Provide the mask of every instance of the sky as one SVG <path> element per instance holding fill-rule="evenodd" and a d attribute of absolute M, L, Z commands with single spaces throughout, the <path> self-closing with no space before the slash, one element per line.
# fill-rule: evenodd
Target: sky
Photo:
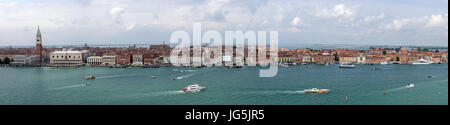
<path fill-rule="evenodd" d="M 383 45 L 448 46 L 448 0 L 38 0 L 0 0 L 0 46 L 11 46 L 34 45 L 38 25 L 42 31 L 44 45 L 71 45 L 96 44 L 158 44 L 169 41 L 171 33 L 180 30 L 192 33 L 193 23 L 202 23 L 202 31 L 215 30 L 224 34 L 225 31 L 279 31 L 279 45 L 318 44 Z"/>

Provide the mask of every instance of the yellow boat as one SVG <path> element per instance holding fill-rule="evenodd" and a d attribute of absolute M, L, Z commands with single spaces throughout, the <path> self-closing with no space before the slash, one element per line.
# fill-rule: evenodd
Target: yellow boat
<path fill-rule="evenodd" d="M 96 79 L 96 77 L 94 76 L 86 76 L 85 78 L 88 80 L 92 79 Z"/>
<path fill-rule="evenodd" d="M 321 89 L 313 88 L 311 89 L 305 89 L 304 92 L 307 93 L 327 93 L 331 91 L 328 89 Z"/>

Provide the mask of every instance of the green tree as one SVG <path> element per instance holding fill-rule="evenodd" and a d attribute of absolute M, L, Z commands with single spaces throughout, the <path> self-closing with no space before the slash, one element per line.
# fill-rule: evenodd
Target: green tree
<path fill-rule="evenodd" d="M 5 57 L 3 63 L 4 64 L 10 64 L 10 59 L 7 57 Z"/>
<path fill-rule="evenodd" d="M 3 62 L 1 58 L 0 60 L 0 64 L 3 64 Z"/>
<path fill-rule="evenodd" d="M 400 58 L 398 57 L 396 57 L 396 61 L 400 61 Z"/>
<path fill-rule="evenodd" d="M 335 61 L 339 61 L 338 55 L 335 53 L 334 55 Z"/>
<path fill-rule="evenodd" d="M 383 55 L 386 55 L 387 53 L 387 51 L 385 50 L 383 50 Z"/>

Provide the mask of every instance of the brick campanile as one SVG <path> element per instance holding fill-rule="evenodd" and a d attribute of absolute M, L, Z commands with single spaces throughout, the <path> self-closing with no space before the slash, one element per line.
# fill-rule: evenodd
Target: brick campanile
<path fill-rule="evenodd" d="M 41 34 L 39 26 L 38 28 L 36 38 L 36 55 L 39 55 L 40 56 L 40 60 L 43 61 L 43 56 L 42 49 L 43 51 L 42 44 L 42 39 Z"/>

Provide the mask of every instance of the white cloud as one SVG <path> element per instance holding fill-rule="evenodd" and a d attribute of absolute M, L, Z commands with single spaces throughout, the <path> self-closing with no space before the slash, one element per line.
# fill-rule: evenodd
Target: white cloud
<path fill-rule="evenodd" d="M 409 23 L 410 23 L 411 20 L 409 19 L 396 19 L 392 21 L 392 23 L 387 25 L 386 28 L 387 29 L 395 29 L 397 30 L 402 28 Z"/>
<path fill-rule="evenodd" d="M 431 17 L 425 26 L 425 27 L 429 28 L 432 27 L 448 27 L 448 14 L 442 15 L 438 14 L 440 15 L 431 15 Z"/>
<path fill-rule="evenodd" d="M 365 22 L 371 22 L 377 20 L 382 20 L 385 16 L 385 14 L 383 13 L 379 14 L 381 15 L 375 16 L 366 16 L 364 19 Z"/>
<path fill-rule="evenodd" d="M 351 8 L 346 7 L 344 4 L 338 4 L 331 8 L 332 9 L 325 8 L 316 12 L 313 15 L 317 17 L 332 18 L 340 18 L 353 19 L 356 14 L 356 10 Z"/>
<path fill-rule="evenodd" d="M 301 25 L 302 22 L 301 21 L 300 17 L 296 17 L 291 21 L 291 25 L 296 26 Z"/>
<path fill-rule="evenodd" d="M 288 31 L 295 32 L 300 32 L 302 31 L 298 28 L 294 27 L 290 28 L 289 27 Z"/>
<path fill-rule="evenodd" d="M 125 9 L 120 7 L 113 7 L 115 8 L 111 8 L 111 11 L 110 9 L 109 13 L 111 16 L 112 20 L 116 22 L 117 23 L 121 23 L 122 19 L 122 15 L 125 11 Z"/>
<path fill-rule="evenodd" d="M 127 28 L 126 26 L 126 31 L 134 30 L 133 29 L 137 26 L 134 24 L 129 25 Z"/>
<path fill-rule="evenodd" d="M 223 9 L 225 5 L 226 4 L 230 2 L 232 0 L 210 0 L 210 2 L 208 4 L 208 10 L 207 8 L 208 12 L 209 16 L 211 16 L 213 19 L 220 20 L 224 18 L 225 9 L 224 11 Z"/>
<path fill-rule="evenodd" d="M 392 23 L 385 25 L 385 29 L 394 29 L 396 30 L 406 28 L 408 25 L 408 28 L 420 29 L 427 28 L 440 27 L 448 30 L 448 14 L 443 15 L 439 14 L 438 15 L 434 15 L 421 17 L 417 18 L 412 18 L 394 19 L 392 22 Z"/>

